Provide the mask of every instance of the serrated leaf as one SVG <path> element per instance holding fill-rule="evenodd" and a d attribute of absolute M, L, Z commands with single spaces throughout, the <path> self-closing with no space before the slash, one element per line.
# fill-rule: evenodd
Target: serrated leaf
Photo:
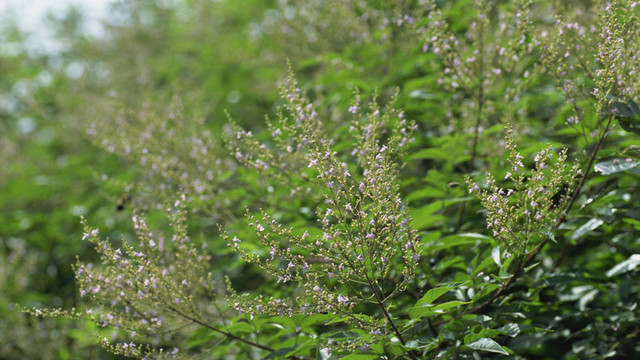
<path fill-rule="evenodd" d="M 624 171 L 629 170 L 636 167 L 640 165 L 640 161 L 626 161 L 626 159 L 618 158 L 607 161 L 598 163 L 594 166 L 594 170 L 603 174 L 603 175 L 607 175 Z"/>
<path fill-rule="evenodd" d="M 607 277 L 612 277 L 632 270 L 636 268 L 640 263 L 640 254 L 633 254 L 626 260 L 616 265 L 612 268 L 606 273 Z"/>
<path fill-rule="evenodd" d="M 510 354 L 501 346 L 498 343 L 491 339 L 485 338 L 481 338 L 471 343 L 466 345 L 468 347 L 475 350 L 478 350 L 503 354 L 508 355 Z"/>

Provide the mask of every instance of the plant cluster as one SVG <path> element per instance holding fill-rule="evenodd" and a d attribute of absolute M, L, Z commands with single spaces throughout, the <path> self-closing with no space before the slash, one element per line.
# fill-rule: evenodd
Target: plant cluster
<path fill-rule="evenodd" d="M 135 200 L 123 212 L 130 215 L 134 226 L 116 241 L 112 231 L 94 228 L 84 219 L 82 241 L 91 244 L 98 257 L 73 267 L 81 301 L 74 310 L 29 308 L 35 317 L 63 317 L 91 322 L 100 345 L 115 354 L 133 358 L 446 359 L 506 358 L 523 359 L 633 358 L 640 353 L 637 309 L 640 217 L 637 197 L 640 163 L 637 141 L 640 125 L 637 68 L 639 35 L 638 3 L 628 0 L 581 2 L 570 10 L 558 1 L 397 1 L 326 1 L 280 1 L 251 23 L 232 4 L 218 8 L 237 15 L 252 41 L 280 41 L 247 51 L 270 65 L 296 52 L 279 87 L 279 101 L 271 93 L 251 110 L 228 109 L 227 121 L 209 121 L 220 110 L 198 110 L 204 96 L 199 91 L 173 96 L 199 79 L 170 82 L 172 71 L 154 67 L 155 46 L 143 47 L 138 90 L 169 83 L 170 90 L 139 96 L 117 85 L 126 81 L 113 74 L 106 86 L 92 77 L 83 82 L 88 100 L 108 86 L 116 88 L 96 105 L 67 111 L 81 117 L 91 113 L 92 120 L 79 124 L 94 145 L 116 155 L 130 174 L 104 176 Z M 140 1 L 131 11 L 132 28 L 162 44 L 172 44 L 169 28 L 154 29 L 162 18 L 178 21 L 197 12 L 176 12 Z M 227 102 L 236 104 L 244 94 L 259 97 L 260 90 L 228 90 Z M 265 123 L 241 118 L 259 107 L 267 114 Z M 147 204 L 166 211 L 169 222 L 163 222 Z M 193 60 L 194 45 L 188 42 L 183 57 Z M 144 25 L 141 9 L 150 12 L 151 27 Z M 222 82 L 222 71 L 212 70 L 210 79 Z M 224 62 L 242 59 L 236 54 L 224 54 Z M 205 31 L 193 23 L 186 33 Z M 196 9 L 211 9 L 207 4 L 196 2 Z M 237 71 L 255 66 L 244 62 Z"/>

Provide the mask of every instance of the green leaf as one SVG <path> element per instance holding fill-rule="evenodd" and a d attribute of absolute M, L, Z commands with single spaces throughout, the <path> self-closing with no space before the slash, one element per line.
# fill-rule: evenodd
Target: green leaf
<path fill-rule="evenodd" d="M 621 102 L 616 101 L 612 103 L 612 113 L 618 117 L 627 118 L 634 118 L 634 113 L 630 106 L 626 104 Z"/>
<path fill-rule="evenodd" d="M 615 100 L 612 104 L 612 113 L 614 114 L 620 125 L 625 131 L 640 134 L 640 106 L 631 99 L 627 104 Z"/>
<path fill-rule="evenodd" d="M 420 305 L 425 303 L 430 304 L 431 304 L 438 298 L 446 293 L 452 289 L 452 287 L 439 287 L 431 289 L 430 289 L 417 303 L 416 305 Z"/>
<path fill-rule="evenodd" d="M 570 239 L 575 240 L 576 240 L 582 237 L 588 232 L 593 230 L 603 224 L 602 220 L 595 218 L 593 218 L 579 228 L 577 229 L 571 234 Z"/>
<path fill-rule="evenodd" d="M 628 272 L 636 268 L 640 263 L 640 254 L 633 254 L 626 260 L 616 265 L 612 268 L 606 273 L 607 277 L 611 277 L 616 276 L 623 273 Z"/>
<path fill-rule="evenodd" d="M 429 306 L 428 304 L 424 304 L 421 306 L 412 307 L 408 309 L 408 313 L 411 319 L 419 319 L 424 318 L 430 316 L 441 315 L 445 313 L 445 311 L 458 306 L 467 304 L 470 302 L 456 301 L 452 301 L 443 303 L 436 306 Z"/>
<path fill-rule="evenodd" d="M 310 340 L 307 341 L 301 344 L 295 349 L 291 351 L 284 356 L 289 357 L 297 355 L 304 355 L 309 352 L 309 350 L 315 347 L 316 345 L 314 341 Z"/>
<path fill-rule="evenodd" d="M 491 239 L 484 235 L 473 233 L 464 233 L 455 235 L 447 236 L 431 243 L 428 248 L 430 252 L 446 249 L 452 247 L 463 245 L 467 245 L 474 244 L 480 240 L 486 240 Z"/>
<path fill-rule="evenodd" d="M 470 302 L 467 302 L 455 300 L 455 301 L 446 302 L 433 307 L 433 310 L 436 312 L 445 310 L 462 305 L 468 304 Z"/>
<path fill-rule="evenodd" d="M 520 332 L 520 328 L 518 324 L 514 323 L 510 323 L 505 325 L 498 329 L 499 330 L 507 334 L 508 336 L 513 337 L 517 336 Z"/>
<path fill-rule="evenodd" d="M 491 255 L 495 263 L 500 267 L 502 266 L 500 251 L 500 247 L 498 246 L 497 246 L 493 248 L 492 251 Z"/>
<path fill-rule="evenodd" d="M 636 166 L 640 165 L 640 161 L 628 161 L 622 158 L 616 158 L 614 159 L 599 163 L 594 166 L 594 170 L 603 174 L 603 175 L 607 175 L 624 171 L 629 170 L 636 167 Z"/>
<path fill-rule="evenodd" d="M 411 159 L 435 159 L 446 160 L 451 158 L 451 153 L 443 149 L 437 148 L 426 148 L 428 149 L 423 149 L 411 155 Z"/>
<path fill-rule="evenodd" d="M 473 271 L 471 275 L 474 276 L 476 275 L 492 264 L 494 262 L 492 258 L 490 257 L 486 257 Z"/>
<path fill-rule="evenodd" d="M 466 344 L 467 347 L 476 350 L 498 353 L 506 355 L 510 354 L 501 346 L 498 343 L 491 339 L 485 338 L 481 338 L 469 344 Z"/>
<path fill-rule="evenodd" d="M 375 359 L 379 359 L 379 356 L 375 354 L 350 354 L 340 359 L 345 360 L 362 360 Z"/>
<path fill-rule="evenodd" d="M 421 89 L 417 89 L 410 92 L 409 95 L 410 98 L 425 99 L 437 99 L 439 95 L 431 93 Z"/>
<path fill-rule="evenodd" d="M 619 124 L 624 130 L 628 132 L 632 132 L 640 135 L 640 125 L 634 122 L 633 122 L 626 118 L 622 118 L 618 117 L 617 120 Z"/>

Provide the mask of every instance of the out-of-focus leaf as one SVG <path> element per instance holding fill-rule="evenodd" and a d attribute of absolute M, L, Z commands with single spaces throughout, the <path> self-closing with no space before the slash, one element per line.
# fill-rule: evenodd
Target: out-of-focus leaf
<path fill-rule="evenodd" d="M 482 338 L 473 342 L 465 345 L 469 348 L 476 350 L 498 353 L 506 355 L 510 355 L 507 351 L 495 341 L 491 339 L 487 338 Z"/>
<path fill-rule="evenodd" d="M 429 251 L 436 251 L 462 245 L 466 245 L 475 244 L 478 240 L 483 239 L 490 239 L 484 235 L 478 234 L 470 233 L 468 234 L 460 234 L 448 236 L 437 240 L 429 244 Z"/>
<path fill-rule="evenodd" d="M 603 174 L 603 175 L 607 175 L 624 171 L 629 170 L 636 167 L 636 166 L 640 165 L 640 161 L 628 161 L 625 159 L 617 158 L 607 161 L 598 163 L 594 166 L 594 170 Z"/>
<path fill-rule="evenodd" d="M 438 95 L 431 93 L 421 89 L 417 89 L 410 92 L 409 95 L 410 98 L 423 99 L 437 99 Z"/>
<path fill-rule="evenodd" d="M 603 221 L 599 219 L 593 218 L 586 223 L 572 233 L 570 237 L 572 240 L 576 240 L 582 237 L 588 232 L 593 230 L 597 228 L 604 223 L 603 222 Z"/>
<path fill-rule="evenodd" d="M 623 103 L 615 100 L 612 104 L 612 112 L 616 117 L 620 125 L 625 131 L 640 134 L 640 106 L 632 100 L 627 103 Z"/>
<path fill-rule="evenodd" d="M 608 271 L 607 270 L 606 276 L 611 277 L 616 276 L 623 273 L 628 272 L 636 268 L 640 263 L 640 254 L 633 254 L 626 260 L 616 265 Z"/>
<path fill-rule="evenodd" d="M 493 248 L 491 255 L 495 263 L 500 267 L 502 266 L 500 251 L 500 247 L 498 246 L 497 246 Z"/>

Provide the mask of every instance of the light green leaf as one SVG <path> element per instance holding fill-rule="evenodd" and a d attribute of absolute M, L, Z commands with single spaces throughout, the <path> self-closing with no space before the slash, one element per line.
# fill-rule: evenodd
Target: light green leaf
<path fill-rule="evenodd" d="M 473 233 L 464 233 L 455 235 L 447 236 L 429 244 L 429 251 L 436 251 L 445 249 L 456 246 L 465 245 L 475 244 L 479 240 L 486 240 L 491 239 L 484 235 Z"/>
<path fill-rule="evenodd" d="M 346 356 L 340 359 L 344 360 L 364 360 L 375 359 L 379 359 L 379 356 L 374 354 L 350 354 Z"/>
<path fill-rule="evenodd" d="M 579 228 L 577 229 L 571 234 L 570 239 L 575 240 L 576 240 L 582 237 L 588 232 L 593 230 L 597 228 L 604 223 L 601 219 L 593 218 Z"/>
<path fill-rule="evenodd" d="M 452 289 L 452 287 L 437 287 L 439 288 L 434 288 L 429 290 L 417 303 L 417 305 L 420 305 L 425 303 L 430 304 L 431 304 L 438 298 L 446 293 Z"/>
<path fill-rule="evenodd" d="M 438 159 L 445 160 L 451 158 L 451 153 L 443 149 L 437 148 L 426 148 L 428 149 L 423 149 L 411 155 L 411 159 Z"/>
<path fill-rule="evenodd" d="M 468 304 L 469 302 L 460 301 L 456 300 L 457 301 L 453 301 L 442 303 L 432 308 L 436 312 L 445 310 L 462 305 Z"/>
<path fill-rule="evenodd" d="M 475 350 L 478 350 L 503 354 L 508 355 L 510 354 L 501 346 L 498 343 L 491 339 L 485 338 L 481 338 L 471 343 L 466 345 L 468 347 Z"/>
<path fill-rule="evenodd" d="M 491 255 L 495 263 L 500 267 L 502 266 L 500 251 L 500 247 L 499 246 L 495 246 L 497 247 L 493 248 Z"/>
<path fill-rule="evenodd" d="M 514 323 L 510 323 L 505 325 L 498 329 L 501 331 L 512 337 L 513 337 L 517 336 L 520 332 L 520 328 L 518 324 Z"/>
<path fill-rule="evenodd" d="M 617 276 L 618 275 L 632 270 L 636 268 L 640 263 L 640 254 L 633 254 L 626 260 L 616 265 L 608 271 L 607 271 L 606 275 L 609 277 Z"/>

